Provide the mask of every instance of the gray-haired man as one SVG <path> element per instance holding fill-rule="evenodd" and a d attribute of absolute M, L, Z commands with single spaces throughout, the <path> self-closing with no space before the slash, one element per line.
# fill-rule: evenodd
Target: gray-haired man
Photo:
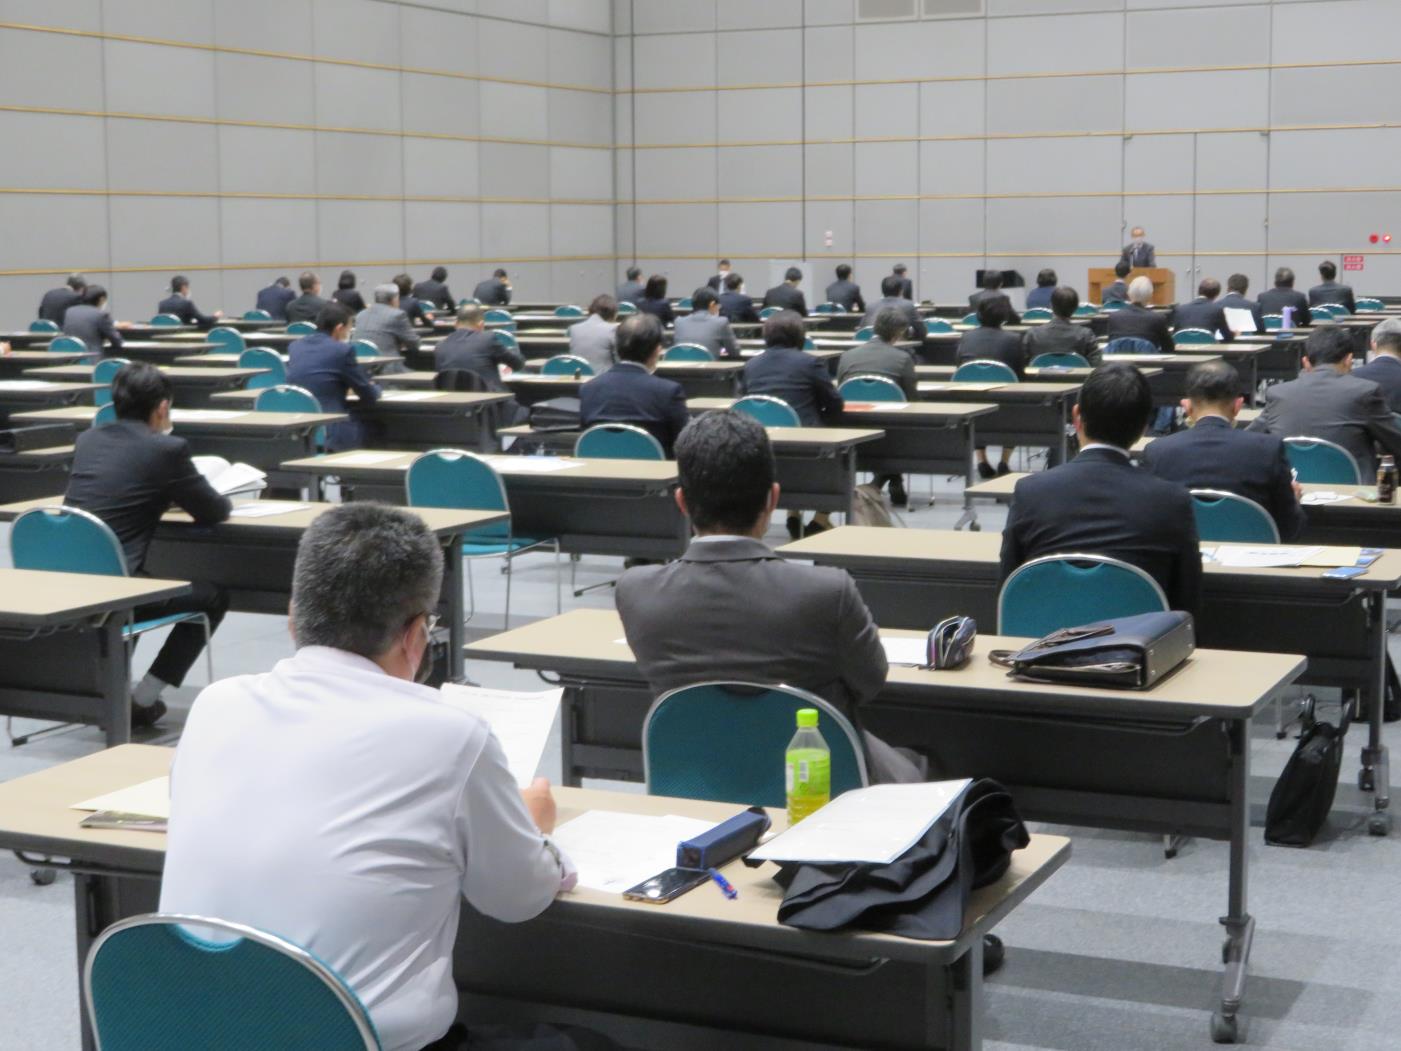
<path fill-rule="evenodd" d="M 377 285 L 373 291 L 374 302 L 356 315 L 353 335 L 356 340 L 366 340 L 374 344 L 382 355 L 391 356 L 401 359 L 406 351 L 417 350 L 420 338 L 414 330 L 405 312 L 399 308 L 399 289 L 394 283 Z M 399 364 L 387 366 L 385 371 L 399 372 L 406 371 L 406 367 Z"/>
<path fill-rule="evenodd" d="M 1371 354 L 1368 363 L 1352 370 L 1354 376 L 1375 382 L 1380 387 L 1388 408 L 1393 413 L 1401 413 L 1401 318 L 1387 318 L 1374 327 L 1370 337 Z"/>

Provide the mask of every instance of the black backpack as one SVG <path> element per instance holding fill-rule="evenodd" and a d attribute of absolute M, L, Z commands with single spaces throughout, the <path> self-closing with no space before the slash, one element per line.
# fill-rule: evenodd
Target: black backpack
<path fill-rule="evenodd" d="M 1297 744 L 1271 793 L 1266 811 L 1265 840 L 1267 844 L 1305 847 L 1311 844 L 1326 821 L 1334 800 L 1338 783 L 1345 735 L 1350 723 L 1350 705 L 1344 705 L 1339 726 L 1317 719 L 1314 699 L 1310 696 L 1301 720 L 1302 730 Z"/>

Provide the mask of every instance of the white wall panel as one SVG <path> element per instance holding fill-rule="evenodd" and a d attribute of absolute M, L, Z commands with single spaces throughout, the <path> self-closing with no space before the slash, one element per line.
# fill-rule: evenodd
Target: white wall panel
<path fill-rule="evenodd" d="M 919 193 L 919 144 L 913 141 L 889 143 L 858 143 L 855 148 L 855 192 L 857 196 L 878 195 L 910 195 Z"/>
<path fill-rule="evenodd" d="M 1128 15 L 1126 65 L 1130 68 L 1158 68 L 1179 66 L 1238 65 L 1270 62 L 1269 10 L 1257 4 L 1237 7 L 1218 6 L 1193 10 L 1166 10 L 1135 12 Z"/>
<path fill-rule="evenodd" d="M 109 200 L 111 253 L 123 266 L 159 266 L 177 272 L 189 266 L 218 264 L 220 260 L 220 201 L 210 198 L 142 198 L 114 197 Z"/>
<path fill-rule="evenodd" d="M 475 40 L 477 20 L 464 20 L 459 15 L 414 5 L 400 5 L 399 10 L 403 65 L 409 68 L 444 71 L 461 74 L 474 74 L 478 72 L 478 51 Z M 440 81 L 451 78 L 433 78 Z"/>
<path fill-rule="evenodd" d="M 920 84 L 919 92 L 920 135 L 928 136 L 982 135 L 986 129 L 985 117 L 987 86 L 983 81 L 970 80 Z"/>
<path fill-rule="evenodd" d="M 605 89 L 612 88 L 612 42 L 610 37 L 553 29 L 548 32 L 549 82 L 554 85 L 572 85 Z"/>
<path fill-rule="evenodd" d="M 398 137 L 335 133 L 317 133 L 316 138 L 316 167 L 318 192 L 328 194 L 402 195 L 403 190 L 403 166 L 401 141 Z"/>
<path fill-rule="evenodd" d="M 466 136 L 475 136 L 481 132 L 480 109 L 480 86 L 477 81 L 404 73 L 400 79 L 402 126 L 405 131 Z"/>
<path fill-rule="evenodd" d="M 554 205 L 550 207 L 551 253 L 555 255 L 588 255 L 611 249 L 612 235 L 612 210 L 610 206 L 596 205 Z"/>
<path fill-rule="evenodd" d="M 709 204 L 640 205 L 636 209 L 636 242 L 638 254 L 642 256 L 674 256 L 689 253 L 698 253 L 708 256 L 716 253 L 717 223 L 717 207 Z M 727 246 L 726 251 L 735 251 Z"/>
<path fill-rule="evenodd" d="M 745 91 L 741 90 L 720 92 L 717 97 L 718 142 L 788 141 L 799 142 L 803 134 L 803 94 L 801 88 Z"/>
<path fill-rule="evenodd" d="M 404 206 L 404 252 L 407 259 L 450 259 L 477 258 L 481 253 L 480 227 L 481 223 L 479 208 L 474 204 L 408 201 Z"/>
<path fill-rule="evenodd" d="M 934 252 L 961 252 L 982 253 L 985 243 L 984 230 L 985 206 L 982 200 L 927 200 L 919 203 L 920 250 Z"/>
<path fill-rule="evenodd" d="M 317 259 L 317 206 L 314 200 L 290 200 L 225 199 L 220 204 L 222 262 L 231 265 L 309 261 Z"/>
<path fill-rule="evenodd" d="M 858 138 L 887 137 L 912 137 L 917 134 L 918 124 L 919 90 L 915 84 L 864 85 L 858 84 L 854 90 L 854 136 Z"/>
<path fill-rule="evenodd" d="M 992 45 L 989 49 L 988 74 L 1009 74 L 1033 72 L 1075 72 L 1122 69 L 1124 57 L 1123 20 L 1111 14 L 1089 14 L 999 19 L 992 24 Z"/>
<path fill-rule="evenodd" d="M 107 198 L 94 196 L 0 195 L 0 229 L 6 230 L 6 256 L 16 268 L 51 268 L 64 271 L 75 269 L 93 270 L 104 269 L 108 264 L 107 227 Z M 24 245 L 22 256 L 14 251 L 13 245 Z"/>
<path fill-rule="evenodd" d="M 994 80 L 987 83 L 987 130 L 992 133 L 1015 133 L 1121 131 L 1124 125 L 1124 95 L 1123 78 L 1116 76 L 1096 76 L 1086 78 Z"/>
<path fill-rule="evenodd" d="M 318 257 L 327 268 L 336 263 L 362 264 L 368 261 L 387 261 L 391 265 L 404 258 L 403 243 L 403 205 L 399 202 L 318 200 Z M 334 287 L 334 277 L 322 272 L 322 280 L 329 288 Z"/>
<path fill-rule="evenodd" d="M 550 156 L 548 147 L 485 142 L 480 145 L 480 175 L 482 196 L 498 198 L 525 198 L 544 199 L 550 196 Z"/>
<path fill-rule="evenodd" d="M 218 128 L 219 189 L 231 193 L 313 194 L 317 192 L 316 136 L 303 131 L 257 128 L 229 125 Z"/>
<path fill-rule="evenodd" d="M 311 63 L 244 55 L 220 53 L 214 56 L 218 117 L 227 120 L 309 125 L 316 122 L 315 66 Z"/>
<path fill-rule="evenodd" d="M 479 71 L 482 75 L 517 80 L 544 82 L 549 80 L 549 32 L 544 26 L 486 19 L 476 20 Z"/>
<path fill-rule="evenodd" d="M 206 191 L 218 185 L 218 129 L 213 125 L 196 125 L 149 121 L 128 120 L 113 128 L 107 145 L 108 183 L 112 189 L 186 191 Z"/>
<path fill-rule="evenodd" d="M 636 88 L 714 87 L 716 83 L 716 35 L 700 33 L 656 36 L 638 39 L 634 52 L 634 78 Z"/>
<path fill-rule="evenodd" d="M 1262 70 L 1137 75 L 1127 78 L 1125 119 L 1127 130 L 1263 127 L 1268 121 L 1269 72 Z"/>
<path fill-rule="evenodd" d="M 479 172 L 479 143 L 406 137 L 403 141 L 404 191 L 407 196 L 439 196 L 474 197 L 480 195 Z"/>
<path fill-rule="evenodd" d="M 803 18 L 802 0 L 717 0 L 717 27 L 722 30 L 729 29 L 758 29 L 768 27 L 790 27 L 800 24 Z"/>
<path fill-rule="evenodd" d="M 1194 135 L 1141 135 L 1133 137 L 1123 143 L 1124 189 L 1129 192 L 1157 191 L 1159 192 L 1192 191 L 1195 166 Z"/>
<path fill-rule="evenodd" d="M 481 113 L 480 131 L 482 135 L 541 141 L 549 139 L 549 119 L 548 90 L 541 87 L 484 81 L 479 86 Z"/>
<path fill-rule="evenodd" d="M 716 151 L 709 149 L 639 150 L 636 155 L 636 199 L 644 200 L 712 199 L 718 195 L 718 174 Z"/>
<path fill-rule="evenodd" d="M 934 141 L 920 143 L 920 194 L 982 194 L 987 186 L 985 171 L 985 143 L 981 141 Z"/>
<path fill-rule="evenodd" d="M 854 90 L 851 86 L 807 87 L 803 94 L 804 133 L 806 141 L 845 140 L 853 136 L 854 124 Z"/>
<path fill-rule="evenodd" d="M 104 43 L 105 99 L 97 107 L 112 111 L 190 116 L 209 118 L 216 116 L 215 97 L 214 57 L 211 52 L 108 40 Z M 75 74 L 79 80 L 86 80 L 86 74 L 68 67 L 63 70 L 64 75 Z M 6 84 L 16 72 L 6 68 Z"/>
<path fill-rule="evenodd" d="M 803 163 L 802 146 L 778 146 L 724 149 L 718 151 L 718 175 L 719 197 L 800 196 L 803 192 Z"/>
<path fill-rule="evenodd" d="M 399 129 L 401 120 L 400 75 L 396 72 L 322 63 L 317 63 L 314 74 L 317 124 L 321 127 L 385 129 Z"/>
<path fill-rule="evenodd" d="M 614 200 L 613 179 L 613 151 L 601 149 L 550 148 L 550 194 L 551 198 L 582 199 L 609 201 Z"/>
<path fill-rule="evenodd" d="M 855 148 L 848 144 L 810 145 L 804 148 L 805 168 L 805 192 L 810 196 L 839 195 L 852 195 L 855 191 L 854 171 L 855 167 Z"/>
<path fill-rule="evenodd" d="M 60 151 L 59 156 L 51 148 L 0 148 L 0 184 L 6 187 L 100 189 L 106 186 L 105 172 L 101 164 L 73 163 L 68 151 Z M 96 154 L 103 150 L 106 121 L 100 118 L 63 115 L 0 112 L 0 142 L 12 144 L 82 143 L 87 151 Z"/>
<path fill-rule="evenodd" d="M 1396 121 L 1395 101 L 1401 91 L 1401 66 L 1389 66 L 1329 67 L 1310 69 L 1282 69 L 1274 71 L 1272 83 L 1272 118 L 1275 126 Z"/>
<path fill-rule="evenodd" d="M 372 0 L 313 0 L 315 54 L 324 57 L 393 66 L 399 65 L 400 52 L 399 15 L 397 6 Z"/>
<path fill-rule="evenodd" d="M 801 253 L 802 244 L 801 205 L 797 203 L 775 203 L 771 204 L 728 204 L 719 209 L 718 238 L 718 251 L 723 253 L 795 256 Z"/>
<path fill-rule="evenodd" d="M 712 93 L 698 92 L 672 94 L 640 95 L 635 98 L 635 138 L 639 145 L 698 143 L 710 143 L 716 140 L 716 100 Z"/>
<path fill-rule="evenodd" d="M 857 201 L 854 205 L 854 245 L 857 252 L 864 255 L 875 253 L 913 255 L 919 247 L 919 202 L 912 200 L 898 201 Z"/>
<path fill-rule="evenodd" d="M 804 36 L 805 46 L 804 65 L 806 84 L 854 79 L 854 36 L 846 26 L 838 27 L 807 29 Z"/>
<path fill-rule="evenodd" d="M 801 82 L 803 75 L 803 41 L 801 33 L 786 30 L 759 30 L 743 33 L 720 34 L 716 38 L 718 84 L 725 86 L 760 84 L 792 84 Z"/>
<path fill-rule="evenodd" d="M 311 55 L 314 51 L 314 17 L 312 0 L 237 0 L 233 3 L 216 0 L 214 7 L 215 40 L 223 46 L 283 51 L 290 54 Z M 276 41 L 275 45 L 268 44 L 270 37 Z"/>
<path fill-rule="evenodd" d="M 989 193 L 1015 193 L 1019 191 L 1054 192 L 1120 192 L 1122 147 L 1120 138 L 1111 138 L 1051 138 L 994 140 L 987 143 L 987 189 Z"/>

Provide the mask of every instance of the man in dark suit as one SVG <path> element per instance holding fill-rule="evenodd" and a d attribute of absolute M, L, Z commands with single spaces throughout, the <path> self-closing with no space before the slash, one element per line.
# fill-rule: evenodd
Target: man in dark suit
<path fill-rule="evenodd" d="M 644 287 L 640 280 L 642 273 L 640 268 L 634 266 L 627 269 L 624 282 L 618 286 L 616 298 L 619 303 L 631 303 L 635 305 L 638 300 L 642 298 L 644 291 Z"/>
<path fill-rule="evenodd" d="M 285 276 L 280 276 L 270 285 L 260 290 L 257 294 L 255 308 L 267 312 L 273 320 L 287 321 L 287 306 L 297 297 L 291 289 L 289 279 Z"/>
<path fill-rule="evenodd" d="M 725 290 L 719 297 L 719 312 L 732 323 L 757 323 L 759 319 L 752 298 L 741 290 L 743 286 L 742 275 L 732 272 L 726 277 Z"/>
<path fill-rule="evenodd" d="M 784 282 L 768 290 L 763 301 L 763 307 L 778 307 L 784 310 L 790 310 L 802 317 L 807 315 L 807 306 L 804 294 L 798 287 L 802 279 L 802 272 L 796 266 L 786 269 Z"/>
<path fill-rule="evenodd" d="M 1257 300 L 1262 315 L 1282 315 L 1286 307 L 1292 310 L 1291 327 L 1309 327 L 1311 323 L 1308 298 L 1302 293 L 1294 289 L 1295 275 L 1291 268 L 1281 267 L 1276 270 L 1274 278 L 1274 287 L 1261 293 Z"/>
<path fill-rule="evenodd" d="M 1142 437 L 1154 407 L 1148 380 L 1131 364 L 1111 363 L 1098 367 L 1083 384 L 1073 416 L 1081 450 L 1073 461 L 1018 481 L 1003 536 L 1000 567 L 1003 581 L 1022 564 L 1042 556 L 1071 553 L 1099 554 L 1125 561 L 1147 572 L 1162 588 L 1172 609 L 1195 613 L 1199 607 L 1202 569 L 1197 532 L 1190 497 L 1184 487 L 1155 477 L 1131 464 L 1128 449 Z"/>
<path fill-rule="evenodd" d="M 393 277 L 393 282 L 399 293 L 399 307 L 405 314 L 412 325 L 417 326 L 431 326 L 432 320 L 423 302 L 413 295 L 413 281 L 407 273 L 402 273 Z"/>
<path fill-rule="evenodd" d="M 293 342 L 288 351 L 287 384 L 305 389 L 315 396 L 321 409 L 328 413 L 348 413 L 347 392 L 353 389 L 359 400 L 357 408 L 349 420 L 333 424 L 328 429 L 327 444 L 330 451 L 341 451 L 363 447 L 370 435 L 370 428 L 360 414 L 374 406 L 381 392 L 357 362 L 354 351 L 347 341 L 351 330 L 352 316 L 348 308 L 338 303 L 328 303 L 317 318 L 317 331 Z"/>
<path fill-rule="evenodd" d="M 492 277 L 479 283 L 474 290 L 473 297 L 485 306 L 506 307 L 510 305 L 512 290 L 506 270 L 502 268 L 498 268 L 493 271 Z"/>
<path fill-rule="evenodd" d="M 1170 312 L 1169 323 L 1175 332 L 1187 329 L 1199 329 L 1215 334 L 1223 342 L 1233 342 L 1234 334 L 1227 324 L 1223 306 L 1216 300 L 1220 293 L 1220 282 L 1213 278 L 1205 278 L 1199 284 L 1197 298 L 1191 302 L 1176 305 Z"/>
<path fill-rule="evenodd" d="M 448 272 L 446 268 L 440 265 L 433 268 L 429 280 L 419 282 L 413 286 L 412 294 L 415 298 L 441 310 L 454 310 L 455 302 L 446 283 Z"/>
<path fill-rule="evenodd" d="M 500 366 L 505 366 L 513 370 L 524 369 L 525 361 L 523 355 L 511 345 L 496 339 L 494 332 L 485 329 L 485 307 L 470 303 L 458 308 L 455 329 L 433 349 L 434 369 L 439 373 L 451 370 L 461 370 L 477 376 L 484 391 L 503 392 L 507 389 L 501 378 Z M 496 407 L 496 422 L 501 426 L 511 426 L 523 421 L 529 412 L 513 399 Z"/>
<path fill-rule="evenodd" d="M 1115 264 L 1114 270 L 1116 277 L 1115 281 L 1102 289 L 1100 302 L 1102 306 L 1114 302 L 1126 302 L 1128 298 L 1128 286 L 1126 279 L 1130 273 L 1132 268 L 1128 262 L 1122 259 Z"/>
<path fill-rule="evenodd" d="M 68 308 L 81 302 L 87 283 L 83 274 L 74 273 L 69 275 L 64 286 L 45 292 L 38 309 L 37 319 L 51 321 L 61 327 Z"/>
<path fill-rule="evenodd" d="M 1027 363 L 1039 355 L 1054 353 L 1075 353 L 1081 355 L 1092 367 L 1101 364 L 1102 353 L 1096 337 L 1090 325 L 1073 323 L 1074 314 L 1079 305 L 1079 295 L 1071 286 L 1060 286 L 1053 291 L 1050 302 L 1053 317 L 1044 324 L 1029 327 L 1022 340 Z"/>
<path fill-rule="evenodd" d="M 731 262 L 727 259 L 720 259 L 717 265 L 717 273 L 711 276 L 707 282 L 707 287 L 718 294 L 723 290 L 725 281 L 731 271 Z"/>
<path fill-rule="evenodd" d="M 305 271 L 299 277 L 300 295 L 289 303 L 286 308 L 286 317 L 289 323 L 304 321 L 315 324 L 322 310 L 329 302 L 320 296 L 321 284 L 318 276 L 310 271 Z"/>
<path fill-rule="evenodd" d="M 894 266 L 892 270 L 892 276 L 896 277 L 900 283 L 897 295 L 914 303 L 912 280 L 908 278 L 906 264 L 900 263 Z"/>
<path fill-rule="evenodd" d="M 1142 458 L 1143 467 L 1158 477 L 1194 489 L 1211 489 L 1229 492 L 1254 501 L 1271 515 L 1283 540 L 1291 540 L 1301 532 L 1306 520 L 1299 504 L 1302 489 L 1294 482 L 1282 438 L 1236 428 L 1235 421 L 1244 400 L 1240 395 L 1240 377 L 1236 370 L 1224 361 L 1197 365 L 1188 373 L 1184 403 L 1192 427 L 1147 443 Z"/>
<path fill-rule="evenodd" d="M 865 313 L 866 306 L 859 286 L 850 280 L 852 272 L 851 265 L 841 264 L 835 270 L 837 280 L 826 288 L 826 301 L 841 306 L 844 311 L 850 313 Z"/>
<path fill-rule="evenodd" d="M 1353 288 L 1336 282 L 1337 268 L 1333 261 L 1325 260 L 1318 267 L 1321 283 L 1311 288 L 1308 294 L 1308 302 L 1310 306 L 1333 304 L 1343 305 L 1351 315 L 1356 313 L 1356 306 Z"/>
<path fill-rule="evenodd" d="M 1003 283 L 1003 275 L 1001 271 L 992 269 L 985 269 L 983 276 L 983 287 L 969 296 L 969 303 L 970 311 L 976 312 L 981 302 L 985 299 L 1000 296 L 1006 297 L 1002 291 Z M 1008 323 L 1013 324 L 1020 324 L 1021 318 L 1013 308 L 1011 318 Z M 1011 306 L 1009 298 L 1007 305 Z"/>
<path fill-rule="evenodd" d="M 1370 339 L 1372 354 L 1367 364 L 1354 368 L 1351 375 L 1376 383 L 1380 387 L 1389 410 L 1394 413 L 1401 413 L 1401 319 L 1389 318 L 1380 322 L 1373 328 Z"/>
<path fill-rule="evenodd" d="M 1053 268 L 1043 268 L 1038 273 L 1036 280 L 1036 287 L 1027 293 L 1025 306 L 1029 309 L 1036 308 L 1050 308 L 1052 294 L 1058 284 L 1058 277 Z"/>
<path fill-rule="evenodd" d="M 961 337 L 956 352 L 956 364 L 962 365 L 972 361 L 996 361 L 1006 365 L 1014 371 L 1018 380 L 1024 379 L 1027 356 L 1022 333 L 1005 331 L 1003 327 L 1017 316 L 1005 294 L 998 293 L 980 298 L 976 309 L 979 325 L 964 332 Z M 988 479 L 1010 473 L 1010 460 L 1015 447 L 1003 446 L 999 463 L 995 469 L 989 462 L 986 445 L 976 446 L 977 469 L 981 478 Z"/>
<path fill-rule="evenodd" d="M 82 302 L 67 308 L 61 328 L 64 334 L 82 340 L 90 353 L 115 356 L 123 347 L 123 340 L 107 309 L 107 292 L 101 285 L 88 285 L 84 290 Z"/>
<path fill-rule="evenodd" d="M 1353 356 L 1351 332 L 1345 328 L 1330 325 L 1311 332 L 1305 347 L 1304 371 L 1297 379 L 1267 387 L 1266 405 L 1249 429 L 1287 437 L 1296 436 L 1324 439 L 1344 447 L 1355 459 L 1365 481 L 1375 475 L 1374 445 L 1379 443 L 1385 452 L 1401 459 L 1401 433 L 1377 383 L 1351 375 Z"/>
<path fill-rule="evenodd" d="M 838 361 L 836 378 L 839 385 L 851 377 L 872 375 L 886 377 L 899 385 L 907 401 L 918 401 L 915 359 L 910 351 L 895 345 L 907 335 L 907 319 L 901 310 L 887 306 L 876 315 L 873 338 L 843 352 Z M 907 507 L 908 499 L 901 474 L 876 475 L 874 483 L 878 490 L 888 483 L 892 506 Z"/>
<path fill-rule="evenodd" d="M 1132 337 L 1146 340 L 1154 344 L 1159 353 L 1170 354 L 1176 352 L 1166 315 L 1149 307 L 1153 293 L 1153 286 L 1151 280 L 1141 275 L 1130 282 L 1128 305 L 1109 314 L 1107 325 L 1107 336 L 1109 341 L 1125 337 Z"/>
<path fill-rule="evenodd" d="M 680 384 L 653 374 L 662 354 L 663 329 L 659 320 L 651 314 L 638 314 L 625 319 L 618 327 L 616 334 L 617 363 L 609 370 L 583 384 L 580 389 L 580 421 L 585 428 L 600 423 L 626 423 L 642 427 L 656 438 L 670 457 L 676 439 L 689 420 L 684 391 Z"/>
<path fill-rule="evenodd" d="M 1145 230 L 1141 227 L 1134 227 L 1131 231 L 1131 242 L 1122 249 L 1121 256 L 1121 261 L 1128 262 L 1132 268 L 1149 268 L 1156 267 L 1156 257 L 1155 246 L 1145 240 Z"/>
<path fill-rule="evenodd" d="M 184 324 L 197 326 L 202 329 L 208 329 L 214 326 L 222 316 L 222 311 L 217 310 L 211 315 L 206 315 L 200 312 L 189 296 L 189 281 L 185 276 L 177 275 L 171 279 L 171 294 L 158 304 L 157 313 L 177 316 Z"/>
<path fill-rule="evenodd" d="M 923 341 L 925 333 L 924 323 L 915 305 L 907 298 L 901 295 L 901 279 L 894 274 L 885 276 L 881 284 L 882 298 L 870 306 L 861 322 L 862 327 L 874 326 L 881 313 L 888 309 L 895 309 L 905 321 L 906 333 L 901 338 Z"/>
<path fill-rule="evenodd" d="M 1228 278 L 1226 294 L 1218 301 L 1223 310 L 1244 310 L 1250 312 L 1256 332 L 1264 332 L 1263 316 L 1258 303 L 1246 297 L 1249 286 L 1249 279 L 1245 274 L 1235 273 Z"/>
<path fill-rule="evenodd" d="M 780 497 L 772 448 L 764 428 L 751 418 L 728 410 L 703 414 L 688 427 L 677 444 L 678 506 L 689 516 L 696 536 L 679 561 L 629 569 L 618 582 L 616 599 L 624 630 L 640 671 L 654 694 L 715 679 L 790 684 L 821 695 L 860 727 L 859 705 L 874 698 L 886 681 L 887 661 L 871 616 L 847 571 L 792 562 L 776 557 L 763 540 Z M 923 781 L 924 762 L 862 732 L 872 781 Z"/>
<path fill-rule="evenodd" d="M 226 520 L 232 507 L 228 498 L 217 493 L 194 466 L 187 441 L 170 433 L 171 384 L 155 365 L 137 362 L 123 366 L 114 379 L 111 392 L 117 420 L 107 426 L 90 428 L 78 436 L 64 505 L 90 512 L 105 522 L 118 537 L 130 575 L 143 575 L 150 542 L 161 517 L 173 504 L 190 514 L 197 524 L 210 525 Z M 179 686 L 206 643 L 203 625 L 194 622 L 175 625 L 148 672 L 133 691 L 132 726 L 146 727 L 160 719 L 167 709 L 159 696 L 167 686 Z M 203 612 L 209 619 L 211 632 L 218 627 L 229 605 L 225 591 L 207 582 L 194 581 L 189 594 L 137 607 L 133 619 L 143 621 L 180 613 Z"/>

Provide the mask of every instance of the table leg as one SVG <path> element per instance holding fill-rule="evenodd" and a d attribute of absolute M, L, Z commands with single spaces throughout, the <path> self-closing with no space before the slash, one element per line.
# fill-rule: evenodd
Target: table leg
<path fill-rule="evenodd" d="M 947 1047 L 954 1051 L 980 1051 L 982 1043 L 984 1007 L 983 958 L 983 938 L 979 936 L 973 940 L 967 952 L 948 968 L 948 979 L 945 987 L 951 990 L 947 1023 Z M 931 1028 L 945 1021 L 939 1005 L 935 1004 L 926 1009 Z M 945 1031 L 929 1033 L 928 1047 L 944 1046 Z"/>
<path fill-rule="evenodd" d="M 1249 815 L 1249 720 L 1239 719 L 1223 723 L 1230 763 L 1231 808 L 1231 833 L 1229 847 L 1228 914 L 1219 920 L 1228 930 L 1222 949 L 1223 969 L 1220 1003 L 1211 1018 L 1211 1037 L 1216 1043 L 1235 1043 L 1239 1030 L 1238 1016 L 1243 1001 L 1255 924 L 1247 909 L 1247 895 Z"/>
<path fill-rule="evenodd" d="M 125 615 L 109 614 L 99 630 L 99 664 L 98 673 L 103 697 L 107 747 L 111 747 L 130 742 L 131 736 L 127 651 L 122 635 L 126 619 Z"/>
<path fill-rule="evenodd" d="M 1382 739 L 1387 680 L 1388 655 L 1385 602 L 1385 593 L 1372 592 L 1369 599 L 1369 624 L 1377 657 L 1377 665 L 1369 703 L 1368 742 L 1362 749 L 1359 788 L 1372 792 L 1374 809 L 1368 820 L 1368 833 L 1379 836 L 1389 834 L 1391 823 L 1389 808 L 1389 751 Z"/>
<path fill-rule="evenodd" d="M 975 446 L 974 421 L 970 419 L 961 424 L 965 442 L 965 482 L 964 511 L 953 528 L 960 531 L 966 524 L 972 532 L 981 530 L 973 500 L 967 494 L 967 488 L 975 483 L 975 461 L 974 454 Z M 933 504 L 932 493 L 930 504 Z"/>
<path fill-rule="evenodd" d="M 561 704 L 561 731 L 560 736 L 561 758 L 561 781 L 566 787 L 582 787 L 582 779 L 574 767 L 574 746 L 577 735 L 576 724 L 579 686 L 564 684 Z"/>
<path fill-rule="evenodd" d="M 458 683 L 465 682 L 465 615 L 462 541 L 460 535 L 452 535 L 444 551 L 445 589 L 448 595 L 449 667 L 450 681 Z"/>

